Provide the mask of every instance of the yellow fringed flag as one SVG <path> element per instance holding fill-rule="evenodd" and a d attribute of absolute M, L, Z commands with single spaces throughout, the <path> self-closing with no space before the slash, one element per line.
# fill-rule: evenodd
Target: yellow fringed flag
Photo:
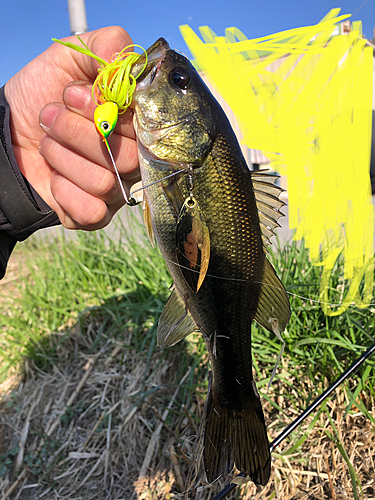
<path fill-rule="evenodd" d="M 322 267 L 320 298 L 326 315 L 340 315 L 351 304 L 364 309 L 371 303 L 373 286 L 373 234 L 374 224 L 369 172 L 371 148 L 372 88 L 372 51 L 362 36 L 361 22 L 354 22 L 349 34 L 334 36 L 339 29 L 338 23 L 351 16 L 338 16 L 340 9 L 332 9 L 318 25 L 294 29 L 249 41 L 238 28 L 227 28 L 224 36 L 217 36 L 208 26 L 200 28 L 203 42 L 188 25 L 179 27 L 198 68 L 202 70 L 234 112 L 243 133 L 242 144 L 260 151 L 270 160 L 272 169 L 287 177 L 289 204 L 289 223 L 291 229 L 296 229 L 294 239 L 304 238 L 313 264 Z M 333 310 L 329 293 L 331 272 L 341 254 L 343 261 L 343 276 L 345 292 L 338 307 Z"/>

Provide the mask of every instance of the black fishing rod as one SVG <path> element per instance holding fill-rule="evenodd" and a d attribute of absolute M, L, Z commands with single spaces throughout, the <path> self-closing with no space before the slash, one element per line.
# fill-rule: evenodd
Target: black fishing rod
<path fill-rule="evenodd" d="M 367 358 L 371 356 L 375 351 L 375 343 L 353 363 L 353 365 L 349 368 L 307 408 L 288 426 L 279 435 L 275 440 L 270 443 L 270 452 L 272 453 L 277 446 L 297 427 L 327 398 L 333 393 L 336 388 L 340 386 L 342 382 L 355 372 Z M 231 483 L 215 496 L 213 500 L 222 500 L 226 498 L 230 492 L 236 489 L 237 485 L 233 483 Z M 244 473 L 240 473 L 237 477 L 244 477 Z"/>

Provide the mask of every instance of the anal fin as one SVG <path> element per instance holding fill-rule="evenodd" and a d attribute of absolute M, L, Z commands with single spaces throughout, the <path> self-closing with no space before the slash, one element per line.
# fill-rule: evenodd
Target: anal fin
<path fill-rule="evenodd" d="M 265 259 L 264 269 L 260 294 L 257 307 L 257 310 L 254 318 L 257 323 L 271 332 L 276 333 L 275 331 L 277 326 L 280 333 L 284 330 L 289 320 L 291 314 L 289 301 L 285 289 L 283 285 L 277 276 L 274 269 L 268 260 Z"/>

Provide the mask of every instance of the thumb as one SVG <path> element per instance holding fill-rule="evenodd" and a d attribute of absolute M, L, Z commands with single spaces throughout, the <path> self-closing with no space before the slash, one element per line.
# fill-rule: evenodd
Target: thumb
<path fill-rule="evenodd" d="M 127 46 L 134 43 L 128 33 L 121 27 L 117 26 L 112 26 L 93 31 L 90 37 L 88 46 L 92 52 L 108 62 L 115 53 L 120 51 Z M 96 71 L 98 66 L 94 64 L 95 69 Z M 96 72 L 95 77 L 98 76 Z"/>

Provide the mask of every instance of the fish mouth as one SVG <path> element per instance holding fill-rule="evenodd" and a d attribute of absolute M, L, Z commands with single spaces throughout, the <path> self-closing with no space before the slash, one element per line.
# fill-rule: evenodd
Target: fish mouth
<path fill-rule="evenodd" d="M 134 119 L 134 127 L 138 138 L 144 147 L 148 148 L 153 145 L 157 141 L 163 139 L 166 135 L 175 134 L 182 130 L 186 123 L 187 119 L 185 118 L 182 120 L 172 124 L 167 124 L 160 127 L 160 123 L 147 121 L 147 127 L 142 123 L 142 119 L 140 119 L 137 113 Z"/>
<path fill-rule="evenodd" d="M 147 56 L 147 62 L 146 67 L 144 67 L 146 62 L 146 54 L 143 52 L 137 61 L 132 68 L 131 73 L 137 80 L 137 85 L 143 81 L 150 73 L 155 67 L 155 65 L 160 66 L 161 61 L 169 50 L 171 50 L 167 41 L 163 38 L 159 38 L 155 43 L 146 50 Z"/>

